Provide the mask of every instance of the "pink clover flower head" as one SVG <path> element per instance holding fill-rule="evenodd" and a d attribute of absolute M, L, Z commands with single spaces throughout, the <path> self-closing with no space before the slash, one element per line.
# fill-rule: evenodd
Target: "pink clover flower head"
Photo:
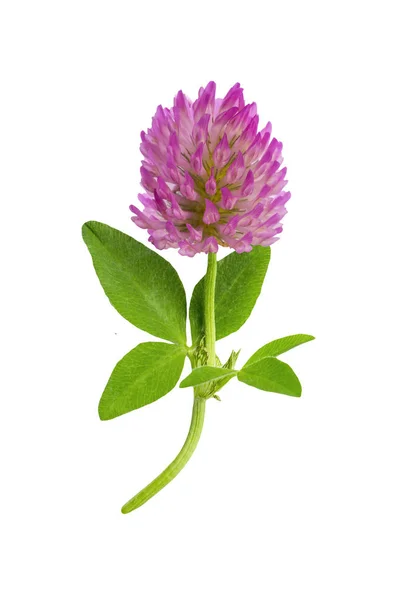
<path fill-rule="evenodd" d="M 144 158 L 141 169 L 141 183 L 146 193 L 138 195 L 143 210 L 131 205 L 132 219 L 139 227 L 149 230 L 149 240 L 157 249 L 177 248 L 182 255 L 191 256 L 201 252 L 217 252 L 219 246 L 232 247 L 237 253 L 248 252 L 256 245 L 268 246 L 275 242 L 282 230 L 281 220 L 287 212 L 285 206 L 291 194 L 284 190 L 286 183 L 286 168 L 282 168 L 282 144 L 272 137 L 270 122 L 259 132 L 256 103 L 245 104 L 242 87 L 237 82 L 222 99 L 215 99 L 216 85 L 211 81 L 205 88 L 200 88 L 197 99 L 193 102 L 181 91 L 176 95 L 172 109 L 158 107 L 150 128 L 141 134 L 142 142 L 140 148 Z"/>

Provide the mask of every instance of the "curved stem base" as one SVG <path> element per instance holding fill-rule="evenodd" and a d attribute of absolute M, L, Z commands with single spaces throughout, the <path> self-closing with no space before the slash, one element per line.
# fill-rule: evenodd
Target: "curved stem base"
<path fill-rule="evenodd" d="M 197 446 L 203 427 L 205 412 L 205 400 L 195 396 L 193 406 L 192 417 L 189 431 L 183 447 L 177 456 L 163 472 L 122 507 L 121 512 L 126 514 L 140 507 L 167 485 L 170 481 L 176 477 L 190 459 Z"/>

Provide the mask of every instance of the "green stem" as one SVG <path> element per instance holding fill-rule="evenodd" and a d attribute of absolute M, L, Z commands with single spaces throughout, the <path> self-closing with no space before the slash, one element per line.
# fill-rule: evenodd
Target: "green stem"
<path fill-rule="evenodd" d="M 215 318 L 215 289 L 217 270 L 217 258 L 216 253 L 208 253 L 208 266 L 205 281 L 205 336 L 206 348 L 208 355 L 208 365 L 215 366 L 216 353 L 215 350 L 216 337 Z"/>
<path fill-rule="evenodd" d="M 205 399 L 196 393 L 198 388 L 194 387 L 194 398 L 191 422 L 188 434 L 184 444 L 180 452 L 165 470 L 148 485 L 124 505 L 121 510 L 125 514 L 130 512 L 141 506 L 173 480 L 188 462 L 197 446 L 203 427 L 205 412 Z M 209 253 L 208 258 L 208 266 L 205 281 L 205 324 L 206 346 L 208 358 L 208 364 L 215 365 L 215 287 L 217 267 L 216 254 Z M 192 359 L 192 367 L 197 366 Z"/>
<path fill-rule="evenodd" d="M 194 397 L 192 417 L 189 431 L 185 442 L 181 450 L 177 456 L 165 470 L 155 479 L 122 507 L 122 513 L 126 514 L 141 506 L 162 489 L 182 470 L 192 455 L 198 443 L 201 433 L 203 425 L 205 412 L 205 399 Z"/>

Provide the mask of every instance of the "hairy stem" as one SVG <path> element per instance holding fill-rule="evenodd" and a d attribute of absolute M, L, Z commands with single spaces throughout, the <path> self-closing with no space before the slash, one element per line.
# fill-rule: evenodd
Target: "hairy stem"
<path fill-rule="evenodd" d="M 177 456 L 163 472 L 122 507 L 122 513 L 126 514 L 141 506 L 173 480 L 188 462 L 197 446 L 203 427 L 205 412 L 205 404 L 206 400 L 199 393 L 199 387 L 195 388 L 191 422 L 188 434 L 184 444 Z M 209 253 L 208 258 L 208 266 L 205 281 L 205 328 L 206 348 L 209 365 L 215 365 L 215 287 L 217 268 L 216 254 Z M 191 359 L 192 367 L 195 367 L 194 361 Z"/>

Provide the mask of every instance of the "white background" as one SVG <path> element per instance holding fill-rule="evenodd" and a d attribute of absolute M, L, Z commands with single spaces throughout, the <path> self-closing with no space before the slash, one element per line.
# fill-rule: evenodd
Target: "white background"
<path fill-rule="evenodd" d="M 279 2 L 201 2 L 7 1 L 1 3 L 1 151 L 2 339 L 1 478 L 1 596 L 5 599 L 189 599 L 351 600 L 400 599 L 400 451 L 398 275 L 399 157 L 398 23 L 395 1 Z M 169 106 L 178 88 L 192 96 L 212 78 L 222 96 L 235 81 L 243 83 L 247 101 L 257 101 L 262 122 L 272 121 L 276 137 L 283 141 L 292 195 L 281 241 L 275 244 L 264 290 L 251 317 L 243 329 L 218 344 L 222 359 L 233 349 L 242 348 L 242 362 L 267 341 L 291 333 L 312 333 L 317 340 L 286 355 L 303 383 L 302 399 L 266 394 L 233 381 L 222 391 L 223 402 L 208 401 L 204 433 L 195 455 L 179 477 L 147 505 L 125 517 L 119 507 L 152 478 L 174 457 L 185 437 L 191 413 L 190 391 L 177 389 L 156 403 L 111 422 L 99 422 L 96 402 L 117 359 L 148 336 L 128 324 L 109 305 L 96 278 L 79 230 L 86 219 L 104 221 L 145 242 L 146 234 L 132 225 L 128 208 L 139 191 L 139 132 L 148 125 L 158 103 Z M 163 254 L 178 270 L 189 293 L 206 268 L 204 255 L 189 260 L 170 250 Z"/>

